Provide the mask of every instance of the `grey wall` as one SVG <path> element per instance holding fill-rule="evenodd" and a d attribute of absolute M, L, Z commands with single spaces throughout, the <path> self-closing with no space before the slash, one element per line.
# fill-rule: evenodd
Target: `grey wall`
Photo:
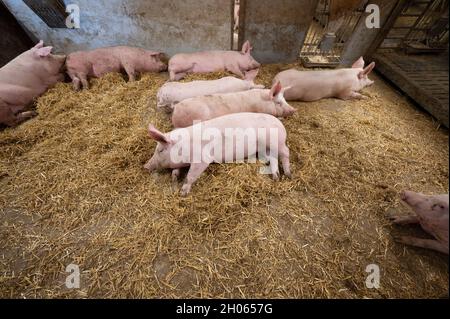
<path fill-rule="evenodd" d="M 241 16 L 245 21 L 240 30 L 240 41 L 239 48 L 242 44 L 242 41 L 249 40 L 254 48 L 253 55 L 257 61 L 264 63 L 285 62 L 294 62 L 298 57 L 317 5 L 319 0 L 241 0 Z"/>
<path fill-rule="evenodd" d="M 50 29 L 22 0 L 3 0 L 9 10 L 13 13 L 17 20 L 35 36 L 54 46 L 55 52 L 68 53 L 75 51 L 115 45 L 125 45 L 136 46 L 154 50 L 160 50 L 170 55 L 180 52 L 189 52 L 212 49 L 230 49 L 232 24 L 231 11 L 231 0 L 84 0 L 71 0 L 65 2 L 79 5 L 81 13 L 81 29 Z"/>

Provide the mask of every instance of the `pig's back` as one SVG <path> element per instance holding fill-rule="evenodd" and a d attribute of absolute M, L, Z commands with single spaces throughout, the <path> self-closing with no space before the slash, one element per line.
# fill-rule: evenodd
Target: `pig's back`
<path fill-rule="evenodd" d="M 260 96 L 264 90 L 256 89 L 254 90 L 220 94 L 221 93 L 191 98 L 185 100 L 175 105 L 172 117 L 172 122 L 175 127 L 185 127 L 192 124 L 195 121 L 205 121 L 226 115 L 235 113 L 260 112 L 259 107 Z"/>
<path fill-rule="evenodd" d="M 177 82 L 168 82 L 165 86 L 165 90 L 169 90 L 173 95 L 179 98 L 178 101 L 182 101 L 186 99 L 200 96 L 216 94 L 221 93 L 226 93 L 235 92 L 239 91 L 244 90 L 244 85 L 241 84 L 242 80 L 235 78 L 230 76 L 215 80 L 194 81 L 190 82 L 183 83 Z"/>
<path fill-rule="evenodd" d="M 285 128 L 281 121 L 277 118 L 271 115 L 263 113 L 258 113 L 245 112 L 241 113 L 236 113 L 225 115 L 209 120 L 205 121 L 202 123 L 205 128 L 216 128 L 220 129 L 224 132 L 226 128 L 240 128 L 244 129 L 249 128 L 275 128 L 285 132 Z"/>
<path fill-rule="evenodd" d="M 0 86 L 2 86 L 4 92 L 8 90 L 8 100 L 13 104 L 23 100 L 29 100 L 45 92 L 47 85 L 45 81 L 47 78 L 47 73 L 46 69 L 36 63 L 29 55 L 29 51 L 26 51 L 11 61 L 0 69 Z M 15 96 L 17 97 L 11 100 L 9 96 Z M 12 89 L 12 87 L 16 87 L 16 89 Z"/>
<path fill-rule="evenodd" d="M 209 72 L 221 70 L 225 70 L 225 57 L 228 51 L 201 51 L 203 52 L 187 53 L 182 53 L 174 55 L 169 61 L 169 68 L 172 68 L 178 65 L 194 65 L 194 72 Z"/>
<path fill-rule="evenodd" d="M 292 86 L 292 88 L 286 91 L 284 95 L 286 100 L 291 100 L 314 101 L 324 98 L 333 97 L 336 95 L 336 79 L 341 76 L 342 71 L 340 70 L 301 71 L 290 69 L 292 70 L 287 70 L 280 73 L 275 77 L 274 82 L 279 80 L 283 87 L 288 86 Z"/>

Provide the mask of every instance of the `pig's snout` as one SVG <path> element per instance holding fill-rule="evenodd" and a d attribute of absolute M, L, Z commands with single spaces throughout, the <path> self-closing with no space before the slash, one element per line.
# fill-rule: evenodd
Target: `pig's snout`
<path fill-rule="evenodd" d="M 402 192 L 401 193 L 401 200 L 402 200 L 408 203 L 408 200 L 411 198 L 412 192 L 408 191 L 404 191 Z"/>
<path fill-rule="evenodd" d="M 415 206 L 417 205 L 425 199 L 423 195 L 410 191 L 403 191 L 401 194 L 401 199 L 406 203 L 411 206 Z"/>
<path fill-rule="evenodd" d="M 154 171 L 155 169 L 155 167 L 151 161 L 147 162 L 144 166 L 144 169 L 148 170 L 150 173 Z"/>

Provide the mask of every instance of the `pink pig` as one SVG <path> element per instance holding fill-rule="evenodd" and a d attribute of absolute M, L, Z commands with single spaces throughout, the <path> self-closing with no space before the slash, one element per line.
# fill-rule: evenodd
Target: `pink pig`
<path fill-rule="evenodd" d="M 150 51 L 139 48 L 122 46 L 101 48 L 90 51 L 80 51 L 69 54 L 67 58 L 67 72 L 72 80 L 75 91 L 80 89 L 80 81 L 84 89 L 89 88 L 88 77 L 100 77 L 109 72 L 119 72 L 125 69 L 130 81 L 135 81 L 136 73 L 143 72 L 159 72 L 164 71 L 168 68 L 161 60 L 165 54 L 158 52 Z"/>
<path fill-rule="evenodd" d="M 429 196 L 405 190 L 402 194 L 402 200 L 408 204 L 414 211 L 416 215 L 404 216 L 390 216 L 394 223 L 403 225 L 406 224 L 420 224 L 423 229 L 436 239 L 422 239 L 413 237 L 405 236 L 398 238 L 399 242 L 409 245 L 435 250 L 449 255 L 449 195 L 435 195 Z"/>
<path fill-rule="evenodd" d="M 172 122 L 175 127 L 186 127 L 191 125 L 196 121 L 204 121 L 228 114 L 245 112 L 264 113 L 279 117 L 286 117 L 292 115 L 296 110 L 285 101 L 283 94 L 289 88 L 283 88 L 279 82 L 270 89 L 263 90 L 259 89 L 233 93 L 221 94 L 202 96 L 185 100 L 175 105 L 172 117 Z"/>
<path fill-rule="evenodd" d="M 157 108 L 164 110 L 169 113 L 173 111 L 174 105 L 184 100 L 199 96 L 223 93 L 239 92 L 257 88 L 260 89 L 264 89 L 264 85 L 257 85 L 253 82 L 258 72 L 258 68 L 246 73 L 246 78 L 243 80 L 230 76 L 215 80 L 195 81 L 183 83 L 181 82 L 167 82 L 160 88 L 157 94 Z"/>
<path fill-rule="evenodd" d="M 251 52 L 252 48 L 249 41 L 247 41 L 243 44 L 241 52 L 233 51 L 205 51 L 201 52 L 176 54 L 169 61 L 168 69 L 170 76 L 170 80 L 177 81 L 183 78 L 188 73 L 206 73 L 218 71 L 228 71 L 235 74 L 241 78 L 245 78 L 245 73 L 248 71 L 259 68 L 260 64 L 251 56 Z"/>
<path fill-rule="evenodd" d="M 365 61 L 362 57 L 353 64 L 352 68 L 347 68 L 335 70 L 313 71 L 300 71 L 292 69 L 281 72 L 274 77 L 274 82 L 280 81 L 283 86 L 291 86 L 292 88 L 285 93 L 286 100 L 291 101 L 296 100 L 309 102 L 319 100 L 325 98 L 356 99 L 362 99 L 367 98 L 358 92 L 364 88 L 375 83 L 367 77 L 375 67 L 375 62 L 364 68 Z"/>
<path fill-rule="evenodd" d="M 286 131 L 282 123 L 276 118 L 268 114 L 248 113 L 239 113 L 226 115 L 185 128 L 180 128 L 164 134 L 149 124 L 149 136 L 158 142 L 153 156 L 143 167 L 151 172 L 158 169 L 172 169 L 172 180 L 176 181 L 180 173 L 180 168 L 189 167 L 189 172 L 180 193 L 184 196 L 190 192 L 192 185 L 208 167 L 212 163 L 227 163 L 240 161 L 257 155 L 269 160 L 271 172 L 275 181 L 279 179 L 278 157 L 282 163 L 284 174 L 289 177 L 291 176 L 289 158 L 289 150 L 286 144 Z"/>
<path fill-rule="evenodd" d="M 37 45 L 21 54 L 0 69 L 0 123 L 9 126 L 14 126 L 37 114 L 33 111 L 21 112 L 28 107 L 32 100 L 45 92 L 50 87 L 58 82 L 64 80 L 64 75 L 63 71 L 66 55 L 55 55 L 51 54 L 52 48 L 51 46 L 44 47 L 42 39 Z"/>

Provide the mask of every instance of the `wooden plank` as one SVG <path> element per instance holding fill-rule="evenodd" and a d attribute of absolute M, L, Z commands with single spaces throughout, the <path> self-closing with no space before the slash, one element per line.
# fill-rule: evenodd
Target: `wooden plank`
<path fill-rule="evenodd" d="M 422 78 L 411 77 L 411 75 L 400 68 L 388 54 L 377 53 L 373 56 L 373 60 L 377 63 L 377 70 L 391 81 L 406 94 L 416 101 L 420 105 L 444 125 L 448 128 L 449 124 L 448 93 L 448 79 L 439 83 L 437 88 L 440 93 L 432 92 L 429 89 L 431 85 L 435 86 L 437 85 L 430 70 L 427 78 L 422 77 Z M 405 56 L 405 60 L 409 57 Z M 430 83 L 425 82 L 430 80 Z"/>

